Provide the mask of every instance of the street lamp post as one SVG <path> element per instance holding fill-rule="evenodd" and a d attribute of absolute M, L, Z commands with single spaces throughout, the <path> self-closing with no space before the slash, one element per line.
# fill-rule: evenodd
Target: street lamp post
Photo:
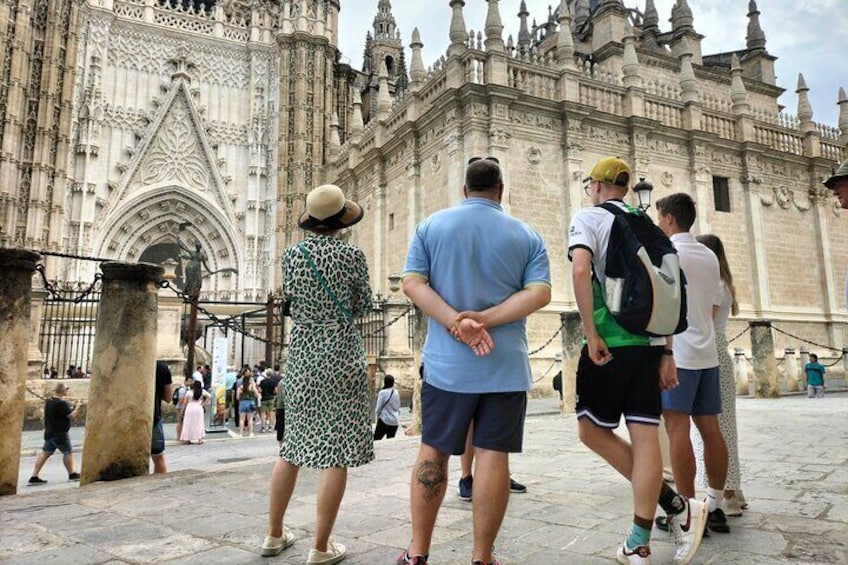
<path fill-rule="evenodd" d="M 654 186 L 643 177 L 640 177 L 639 182 L 635 185 L 633 190 L 636 194 L 638 201 L 638 209 L 644 212 L 650 208 L 651 204 L 651 194 L 654 188 Z"/>

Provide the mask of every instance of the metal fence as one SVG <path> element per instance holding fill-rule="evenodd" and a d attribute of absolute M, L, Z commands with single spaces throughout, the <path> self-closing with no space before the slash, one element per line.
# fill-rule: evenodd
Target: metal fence
<path fill-rule="evenodd" d="M 70 282 L 51 280 L 47 278 L 43 264 L 37 267 L 46 293 L 39 330 L 39 348 L 43 356 L 45 375 L 52 378 L 86 376 L 91 365 L 93 352 L 98 309 L 102 286 L 98 263 L 97 272 L 92 281 L 82 281 Z"/>

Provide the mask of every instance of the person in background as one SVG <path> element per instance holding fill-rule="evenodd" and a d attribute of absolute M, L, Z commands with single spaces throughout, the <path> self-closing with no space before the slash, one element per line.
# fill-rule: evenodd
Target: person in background
<path fill-rule="evenodd" d="M 253 417 L 257 409 L 260 393 L 256 385 L 251 372 L 245 372 L 242 377 L 241 383 L 237 389 L 237 398 L 239 402 L 239 411 L 241 419 L 239 422 L 239 435 L 243 436 L 244 428 L 247 428 L 249 437 L 254 437 L 253 428 L 254 424 Z"/>
<path fill-rule="evenodd" d="M 178 389 L 177 403 L 176 407 L 178 412 L 177 419 L 177 427 L 176 434 L 179 439 L 182 435 L 182 431 L 184 422 L 185 412 L 189 399 L 188 397 L 191 393 L 194 381 L 192 376 L 186 376 L 184 379 L 184 385 Z"/>
<path fill-rule="evenodd" d="M 179 437 L 180 441 L 190 444 L 203 444 L 205 436 L 204 407 L 209 403 L 211 396 L 209 392 L 203 389 L 203 384 L 199 382 L 194 382 L 186 396 L 185 418 L 181 433 Z"/>
<path fill-rule="evenodd" d="M 818 362 L 818 357 L 814 352 L 809 354 L 810 361 L 805 366 L 805 370 L 807 386 L 807 394 L 808 398 L 822 398 L 826 387 L 824 378 L 825 368 L 822 364 Z"/>
<path fill-rule="evenodd" d="M 267 368 L 264 373 L 265 377 L 258 384 L 261 395 L 260 406 L 260 433 L 271 432 L 274 428 L 275 418 L 276 400 L 278 392 L 278 387 L 279 379 L 271 368 Z"/>
<path fill-rule="evenodd" d="M 55 386 L 53 396 L 45 401 L 44 414 L 44 444 L 36 459 L 28 485 L 40 485 L 48 482 L 38 476 L 47 459 L 58 449 L 63 455 L 63 463 L 68 473 L 68 479 L 72 481 L 78 481 L 80 476 L 75 470 L 74 464 L 73 451 L 69 435 L 71 420 L 79 414 L 80 405 L 72 406 L 67 399 L 71 387 L 64 383 L 60 383 Z"/>
<path fill-rule="evenodd" d="M 377 419 L 377 423 L 374 433 L 374 440 L 380 440 L 384 437 L 389 438 L 394 438 L 399 427 L 400 409 L 400 399 L 398 391 L 394 387 L 395 381 L 393 375 L 385 375 L 384 380 L 384 386 L 379 392 L 377 397 L 375 415 Z"/>
<path fill-rule="evenodd" d="M 162 401 L 171 401 L 172 395 L 172 375 L 168 366 L 162 361 L 156 361 L 154 405 L 153 426 L 151 438 L 151 457 L 153 461 L 155 474 L 167 473 L 167 464 L 165 454 L 165 439 L 162 418 Z"/>

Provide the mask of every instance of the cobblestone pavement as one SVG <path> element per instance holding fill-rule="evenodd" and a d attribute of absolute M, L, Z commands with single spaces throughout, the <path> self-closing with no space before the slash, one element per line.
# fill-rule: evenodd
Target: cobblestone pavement
<path fill-rule="evenodd" d="M 20 486 L 19 495 L 0 498 L 0 561 L 7 563 L 305 563 L 314 524 L 316 472 L 303 469 L 286 522 L 296 532 L 297 542 L 277 558 L 261 558 L 258 551 L 266 524 L 268 475 L 273 463 L 276 443 L 271 435 L 259 435 L 251 440 L 226 439 L 209 441 L 203 446 L 168 445 L 171 474 L 80 487 L 65 481 L 58 454 L 49 460 L 42 475 L 52 482 L 43 487 Z M 848 563 L 848 394 L 834 394 L 817 401 L 795 396 L 774 400 L 739 399 L 740 450 L 743 468 L 743 487 L 751 508 L 740 518 L 731 518 L 732 533 L 706 539 L 694 563 Z M 632 517 L 629 485 L 577 441 L 575 419 L 550 413 L 551 400 L 533 400 L 527 422 L 525 452 L 512 458 L 513 477 L 528 485 L 528 493 L 512 496 L 496 549 L 504 563 L 534 565 L 611 563 Z M 390 565 L 410 538 L 408 475 L 418 447 L 416 437 L 376 442 L 376 462 L 351 471 L 346 495 L 335 530 L 335 538 L 348 546 L 347 564 Z M 471 504 L 457 498 L 458 458 L 452 458 L 449 490 L 437 524 L 430 562 L 441 565 L 470 563 Z M 654 563 L 670 563 L 673 548 L 665 533 L 654 532 Z M 21 461 L 22 477 L 27 478 L 34 458 L 26 457 Z"/>

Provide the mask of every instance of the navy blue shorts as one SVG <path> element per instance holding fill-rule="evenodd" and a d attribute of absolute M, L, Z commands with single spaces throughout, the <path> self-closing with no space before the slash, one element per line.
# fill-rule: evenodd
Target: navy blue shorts
<path fill-rule="evenodd" d="M 662 393 L 662 400 L 663 410 L 685 413 L 694 416 L 708 416 L 720 414 L 722 410 L 721 403 L 721 395 L 719 371 L 718 367 L 698 370 L 677 369 L 679 385 L 675 388 Z"/>
<path fill-rule="evenodd" d="M 51 454 L 58 450 L 63 454 L 67 455 L 73 452 L 70 440 L 68 433 L 56 433 L 51 437 L 47 439 L 46 438 L 41 451 Z"/>
<path fill-rule="evenodd" d="M 153 424 L 151 444 L 151 456 L 158 456 L 165 452 L 165 439 L 162 419 Z"/>
<path fill-rule="evenodd" d="M 448 392 L 423 382 L 421 394 L 422 420 L 422 442 L 444 453 L 459 455 L 464 454 L 469 425 L 474 422 L 473 446 L 499 452 L 521 452 L 527 401 L 526 392 L 486 393 L 477 394 Z"/>

